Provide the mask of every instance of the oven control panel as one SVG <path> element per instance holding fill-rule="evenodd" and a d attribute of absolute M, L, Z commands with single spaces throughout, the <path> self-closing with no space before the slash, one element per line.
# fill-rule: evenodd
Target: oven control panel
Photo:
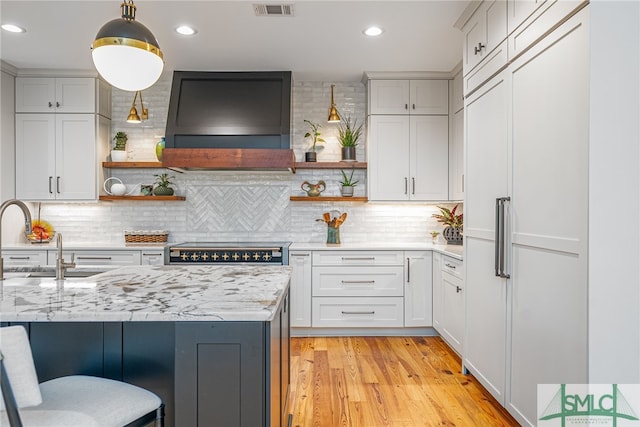
<path fill-rule="evenodd" d="M 215 264 L 283 264 L 283 252 L 281 248 L 243 248 L 239 249 L 231 248 L 169 248 L 169 264 L 183 264 L 187 263 L 192 264 L 196 263 Z"/>

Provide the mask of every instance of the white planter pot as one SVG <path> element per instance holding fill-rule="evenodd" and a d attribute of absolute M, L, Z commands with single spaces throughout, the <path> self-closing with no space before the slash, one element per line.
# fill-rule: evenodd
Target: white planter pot
<path fill-rule="evenodd" d="M 127 152 L 123 150 L 112 150 L 111 153 L 111 160 L 114 162 L 123 162 L 127 161 Z"/>

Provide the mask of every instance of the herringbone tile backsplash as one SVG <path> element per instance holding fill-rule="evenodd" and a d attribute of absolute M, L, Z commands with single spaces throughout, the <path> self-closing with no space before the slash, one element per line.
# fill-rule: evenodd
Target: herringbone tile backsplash
<path fill-rule="evenodd" d="M 115 244 L 124 243 L 123 231 L 127 229 L 142 230 L 168 230 L 170 242 L 195 241 L 265 241 L 324 242 L 326 238 L 326 224 L 314 221 L 331 209 L 348 212 L 348 217 L 341 229 L 342 242 L 417 242 L 430 240 L 429 231 L 443 228 L 430 217 L 437 211 L 435 205 L 417 203 L 290 202 L 289 196 L 305 194 L 300 188 L 302 181 L 316 182 L 321 179 L 328 185 L 324 195 L 339 195 L 340 170 L 298 170 L 296 174 L 286 173 L 233 171 L 174 173 L 177 194 L 186 196 L 186 202 L 153 202 L 43 203 L 41 215 L 63 233 L 66 242 Z M 304 118 L 324 125 L 320 129 L 326 142 L 318 153 L 319 162 L 340 160 L 336 126 L 325 122 L 330 100 L 330 84 L 335 83 L 335 101 L 341 113 L 365 122 L 366 106 L 365 86 L 357 82 L 305 82 L 293 82 L 292 145 L 298 160 L 302 161 L 309 144 L 304 137 L 305 129 Z M 164 133 L 170 85 L 170 79 L 163 79 L 144 92 L 145 106 L 149 107 L 150 119 L 139 125 L 126 124 L 125 120 L 131 104 L 131 93 L 114 89 L 112 133 L 122 130 L 129 134 L 127 149 L 130 160 L 155 160 L 155 144 Z M 143 169 L 135 170 L 117 169 L 110 173 L 120 178 L 132 189 L 154 182 L 154 175 L 166 171 Z M 358 169 L 354 176 L 361 184 L 355 188 L 355 196 L 366 194 L 366 172 Z M 357 151 L 358 160 L 366 160 L 365 144 L 363 140 Z"/>

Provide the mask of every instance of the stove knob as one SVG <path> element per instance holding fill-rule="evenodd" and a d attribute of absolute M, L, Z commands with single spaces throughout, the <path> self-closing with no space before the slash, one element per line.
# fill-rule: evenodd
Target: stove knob
<path fill-rule="evenodd" d="M 229 254 L 225 252 L 222 256 L 223 260 L 226 261 L 230 258 Z"/>
<path fill-rule="evenodd" d="M 199 258 L 199 253 L 198 255 L 195 251 L 191 256 L 191 260 L 193 261 L 197 261 Z"/>
<path fill-rule="evenodd" d="M 260 259 L 260 254 L 257 252 L 256 251 L 253 255 L 253 259 L 256 261 L 259 261 Z"/>
<path fill-rule="evenodd" d="M 241 257 L 240 256 L 236 251 L 232 256 L 232 259 L 235 261 L 239 261 L 237 260 Z"/>
<path fill-rule="evenodd" d="M 250 260 L 251 256 L 248 252 L 245 252 L 242 256 L 242 257 L 245 262 Z"/>
<path fill-rule="evenodd" d="M 186 252 L 181 252 L 180 257 L 182 260 L 183 261 L 188 261 L 189 257 L 188 253 Z"/>
<path fill-rule="evenodd" d="M 215 251 L 211 257 L 213 261 L 217 261 L 220 257 L 218 253 L 216 252 Z"/>
<path fill-rule="evenodd" d="M 203 261 L 207 261 L 209 258 L 209 256 L 207 252 L 204 252 L 202 255 L 202 259 Z"/>
<path fill-rule="evenodd" d="M 269 261 L 271 260 L 272 256 L 270 254 L 266 253 L 263 256 L 263 260 L 268 262 Z"/>

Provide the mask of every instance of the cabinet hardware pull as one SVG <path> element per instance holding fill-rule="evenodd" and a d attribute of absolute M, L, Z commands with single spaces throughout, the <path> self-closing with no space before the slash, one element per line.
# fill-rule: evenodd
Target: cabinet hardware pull
<path fill-rule="evenodd" d="M 449 268 L 456 269 L 456 266 L 448 263 L 445 263 L 445 266 Z"/>
<path fill-rule="evenodd" d="M 345 315 L 374 315 L 375 313 L 375 311 L 342 311 L 342 314 Z"/>
<path fill-rule="evenodd" d="M 52 194 L 53 194 L 52 187 L 52 181 L 53 177 L 51 175 L 49 178 L 49 193 Z"/>
<path fill-rule="evenodd" d="M 111 260 L 112 258 L 113 257 L 103 256 L 78 256 L 77 259 L 80 260 Z"/>
<path fill-rule="evenodd" d="M 506 233 L 505 210 L 505 203 L 510 201 L 510 197 L 503 197 L 501 198 L 496 198 L 495 227 L 495 253 L 494 257 L 495 271 L 495 276 L 503 278 L 510 278 L 509 274 L 505 273 L 505 245 Z"/>
<path fill-rule="evenodd" d="M 31 258 L 28 256 L 10 256 L 9 259 L 14 260 L 28 260 Z"/>
<path fill-rule="evenodd" d="M 412 109 L 415 110 L 416 109 L 415 104 L 412 104 Z"/>
<path fill-rule="evenodd" d="M 56 102 L 56 107 L 60 107 L 60 103 L 58 102 Z"/>
<path fill-rule="evenodd" d="M 416 178 L 412 177 L 412 194 L 415 195 L 415 179 Z"/>
<path fill-rule="evenodd" d="M 375 280 L 367 280 L 369 281 L 361 280 L 342 280 L 341 283 L 344 284 L 374 284 L 375 282 Z"/>
<path fill-rule="evenodd" d="M 298 257 L 307 257 L 311 255 L 307 253 L 303 253 L 305 254 L 291 254 L 291 256 Z"/>
<path fill-rule="evenodd" d="M 456 293 L 460 293 L 462 290 L 463 289 L 458 286 L 456 286 Z"/>
<path fill-rule="evenodd" d="M 343 257 L 341 258 L 343 261 L 347 261 L 364 260 L 375 260 L 375 257 Z"/>
<path fill-rule="evenodd" d="M 405 110 L 408 110 L 408 104 L 405 104 Z"/>
<path fill-rule="evenodd" d="M 407 283 L 410 283 L 410 259 L 411 258 L 407 257 Z"/>
<path fill-rule="evenodd" d="M 49 101 L 48 103 L 48 107 L 51 108 L 53 106 L 52 102 Z"/>
<path fill-rule="evenodd" d="M 56 191 L 59 195 L 60 193 L 60 176 L 57 176 L 56 179 Z"/>
<path fill-rule="evenodd" d="M 485 48 L 485 44 L 484 46 L 481 42 L 479 42 L 477 47 L 474 47 L 474 55 L 476 55 L 481 52 L 482 49 Z"/>
<path fill-rule="evenodd" d="M 405 185 L 405 189 L 404 193 L 405 195 L 408 194 L 408 179 L 406 176 L 404 179 Z"/>
<path fill-rule="evenodd" d="M 160 253 L 142 253 L 142 256 L 161 256 L 164 254 Z"/>

